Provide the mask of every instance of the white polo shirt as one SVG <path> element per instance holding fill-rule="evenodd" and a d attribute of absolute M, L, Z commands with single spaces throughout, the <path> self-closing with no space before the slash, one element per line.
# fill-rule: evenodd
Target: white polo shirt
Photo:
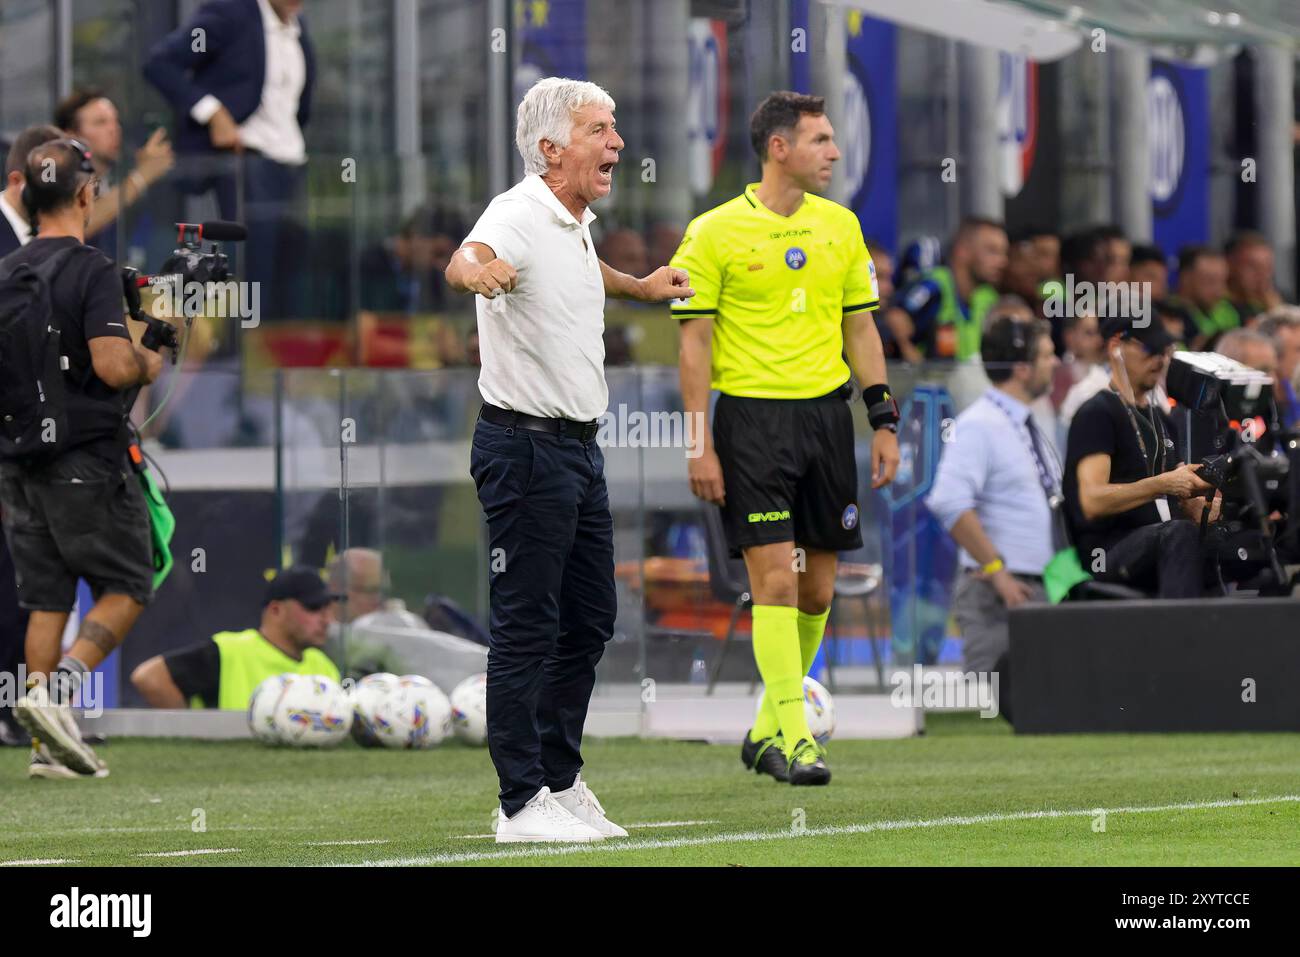
<path fill-rule="evenodd" d="M 530 175 L 509 190 L 494 198 L 464 241 L 488 245 L 499 258 L 514 267 L 519 277 L 514 290 L 490 300 L 476 295 L 481 371 L 478 385 L 485 403 L 535 416 L 590 421 L 607 411 L 608 391 L 604 373 L 604 288 L 599 264 L 588 226 L 596 215 L 585 209 L 581 223 L 569 212 L 539 176 Z"/>

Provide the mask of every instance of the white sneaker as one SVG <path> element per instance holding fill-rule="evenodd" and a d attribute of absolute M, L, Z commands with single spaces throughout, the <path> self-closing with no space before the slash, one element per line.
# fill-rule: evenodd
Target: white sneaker
<path fill-rule="evenodd" d="M 32 681 L 25 695 L 17 702 L 14 710 L 15 718 L 33 736 L 45 744 L 53 758 L 79 775 L 96 776 L 106 766 L 83 740 L 68 705 L 52 703 L 47 686 L 39 681 Z"/>
<path fill-rule="evenodd" d="M 605 837 L 628 837 L 627 831 L 607 819 L 603 808 L 594 794 L 578 774 L 572 786 L 567 790 L 553 793 L 553 800 L 578 819 Z"/>
<path fill-rule="evenodd" d="M 101 767 L 92 774 L 80 774 L 61 762 L 52 755 L 48 747 L 34 737 L 28 771 L 29 778 L 56 779 L 101 778 L 109 775 L 109 769 L 100 762 Z"/>
<path fill-rule="evenodd" d="M 535 842 L 551 842 L 568 843 L 591 842 L 603 840 L 603 834 L 584 823 L 560 805 L 547 787 L 543 787 L 518 813 L 508 819 L 503 813 L 499 813 L 496 831 L 496 843 Z"/>

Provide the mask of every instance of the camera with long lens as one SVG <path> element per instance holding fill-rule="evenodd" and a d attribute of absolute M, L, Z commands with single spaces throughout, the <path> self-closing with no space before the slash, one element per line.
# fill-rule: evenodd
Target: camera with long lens
<path fill-rule="evenodd" d="M 177 223 L 177 247 L 164 262 L 156 274 L 146 275 L 131 267 L 121 267 L 121 276 L 124 296 L 131 318 L 146 325 L 141 345 L 151 350 L 170 349 L 175 363 L 178 344 L 177 326 L 157 317 L 146 315 L 142 310 L 140 290 L 147 286 L 159 287 L 175 282 L 182 290 L 190 283 L 206 284 L 225 281 L 230 278 L 229 261 L 218 243 L 229 241 L 241 241 L 247 237 L 246 228 L 240 224 L 220 221 L 212 221 L 199 224 Z M 211 244 L 211 248 L 205 248 L 205 242 Z M 186 324 L 194 317 L 186 317 Z"/>
<path fill-rule="evenodd" d="M 1283 430 L 1273 396 L 1273 377 L 1218 354 L 1181 352 L 1174 355 L 1167 374 L 1166 391 L 1178 403 L 1185 448 L 1180 456 L 1185 461 L 1202 463 L 1198 475 L 1222 494 L 1220 521 L 1214 529 L 1203 527 L 1208 543 L 1215 549 L 1224 578 L 1240 582 L 1254 578 L 1262 593 L 1289 591 L 1289 583 L 1281 565 L 1283 560 L 1300 561 L 1300 547 L 1292 523 L 1299 510 L 1300 434 Z"/>

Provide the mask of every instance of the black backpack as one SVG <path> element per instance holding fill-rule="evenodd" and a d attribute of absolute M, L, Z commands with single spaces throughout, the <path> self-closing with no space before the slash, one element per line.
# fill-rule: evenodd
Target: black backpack
<path fill-rule="evenodd" d="M 16 462 L 29 467 L 52 461 L 66 444 L 68 425 L 64 379 L 68 361 L 62 350 L 60 330 L 56 327 L 52 308 L 51 283 L 76 247 L 61 250 L 35 266 L 24 262 L 0 272 L 0 461 Z"/>

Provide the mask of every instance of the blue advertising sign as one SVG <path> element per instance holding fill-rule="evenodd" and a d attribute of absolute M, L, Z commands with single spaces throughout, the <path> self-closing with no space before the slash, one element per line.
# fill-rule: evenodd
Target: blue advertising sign
<path fill-rule="evenodd" d="M 893 253 L 897 243 L 897 184 L 898 150 L 896 115 L 896 27 L 892 24 L 866 16 L 857 11 L 847 11 L 847 69 L 844 77 L 843 116 L 830 118 L 837 131 L 836 140 L 843 154 L 841 162 L 848 186 L 848 205 L 858 216 L 865 237 L 878 241 Z"/>
<path fill-rule="evenodd" d="M 936 664 L 946 637 L 950 595 L 957 562 L 957 545 L 925 503 L 938 471 L 945 421 L 955 418 L 956 409 L 949 391 L 942 386 L 919 384 L 902 405 L 899 431 L 900 465 L 894 481 L 872 497 L 878 519 L 890 534 L 883 550 L 884 571 L 889 587 L 889 604 L 892 623 L 892 661 L 903 664 Z"/>
<path fill-rule="evenodd" d="M 1207 70 L 1153 60 L 1147 87 L 1147 104 L 1150 168 L 1150 188 L 1153 206 L 1153 238 L 1168 256 L 1174 256 L 1182 245 L 1207 242 L 1209 234 L 1210 185 L 1209 178 L 1209 92 Z"/>
<path fill-rule="evenodd" d="M 515 76 L 516 102 L 522 99 L 523 93 L 539 79 L 549 76 L 587 79 L 586 46 L 586 0 L 547 0 L 543 3 L 532 0 L 515 0 L 515 21 L 520 51 L 520 63 Z"/>

